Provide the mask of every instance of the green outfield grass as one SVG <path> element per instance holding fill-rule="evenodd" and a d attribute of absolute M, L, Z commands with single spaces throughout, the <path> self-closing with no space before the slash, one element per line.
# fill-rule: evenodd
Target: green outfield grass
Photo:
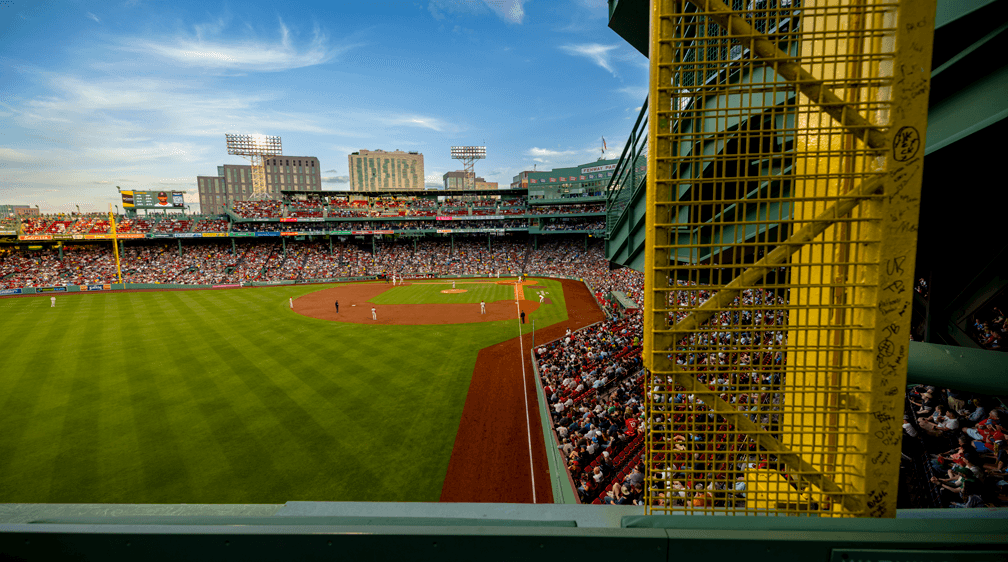
<path fill-rule="evenodd" d="M 280 503 L 291 500 L 438 501 L 478 349 L 518 336 L 517 321 L 428 326 L 376 326 L 335 323 L 294 314 L 288 308 L 288 298 L 319 290 L 325 285 L 232 290 L 58 295 L 56 308 L 50 308 L 49 296 L 0 299 L 0 331 L 5 335 L 0 370 L 0 502 L 203 503 Z M 559 282 L 546 281 L 553 303 L 532 314 L 540 327 L 567 319 Z M 514 298 L 509 286 L 487 285 L 488 290 L 504 290 L 506 299 Z M 450 297 L 435 291 L 429 298 Z"/>

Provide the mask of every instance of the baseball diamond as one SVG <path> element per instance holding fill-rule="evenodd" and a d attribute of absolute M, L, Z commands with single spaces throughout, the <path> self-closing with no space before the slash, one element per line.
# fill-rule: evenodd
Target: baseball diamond
<path fill-rule="evenodd" d="M 516 336 L 520 328 L 530 347 L 532 324 L 518 325 L 515 296 L 526 296 L 516 279 L 457 279 L 460 294 L 441 294 L 445 280 L 416 279 L 394 287 L 381 282 L 210 290 L 66 293 L 52 309 L 48 297 L 0 298 L 0 323 L 10 351 L 0 357 L 0 420 L 10 431 L 0 442 L 0 502 L 273 503 L 294 499 L 408 501 L 531 501 L 527 445 L 504 430 L 524 419 L 522 380 L 527 386 L 537 468 L 543 475 L 537 485 L 538 501 L 549 501 L 550 489 L 531 371 L 523 378 Z M 529 299 L 517 301 L 544 338 L 602 319 L 596 300 L 579 281 L 532 279 L 522 283 L 547 288 L 554 298 L 549 306 Z M 513 479 L 513 487 L 473 486 L 473 478 Z M 376 308 L 378 321 L 370 320 L 371 306 Z"/>

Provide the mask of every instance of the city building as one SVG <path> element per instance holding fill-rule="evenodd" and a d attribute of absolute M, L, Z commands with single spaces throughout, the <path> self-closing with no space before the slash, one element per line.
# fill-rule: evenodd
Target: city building
<path fill-rule="evenodd" d="M 601 195 L 604 191 L 615 170 L 618 159 L 600 160 L 578 166 L 544 171 L 524 171 L 513 177 L 511 189 L 529 189 L 529 199 L 544 198 L 559 198 L 565 195 L 580 196 L 595 194 Z M 550 197 L 545 196 L 550 192 Z"/>
<path fill-rule="evenodd" d="M 253 193 L 252 170 L 251 165 L 238 165 L 226 164 L 218 167 L 217 176 L 197 176 L 197 182 L 201 212 L 207 214 L 223 214 L 228 202 L 249 200 Z M 320 163 L 316 157 L 294 156 L 283 155 L 265 158 L 266 180 L 267 192 L 274 198 L 279 199 L 281 190 L 310 191 L 321 191 Z"/>
<path fill-rule="evenodd" d="M 14 205 L 4 204 L 0 206 L 0 218 L 7 217 L 23 217 L 40 216 L 39 208 L 35 206 L 25 205 Z"/>
<path fill-rule="evenodd" d="M 398 191 L 421 190 L 425 189 L 425 180 L 423 154 L 418 152 L 405 152 L 398 150 L 391 152 L 380 150 L 361 150 L 348 155 L 350 191 L 374 191 L 385 190 Z"/>
<path fill-rule="evenodd" d="M 443 175 L 444 186 L 444 190 L 474 189 L 479 190 L 493 190 L 498 189 L 498 182 L 487 182 L 483 177 L 475 177 L 474 173 L 467 174 L 462 170 L 448 172 Z"/>

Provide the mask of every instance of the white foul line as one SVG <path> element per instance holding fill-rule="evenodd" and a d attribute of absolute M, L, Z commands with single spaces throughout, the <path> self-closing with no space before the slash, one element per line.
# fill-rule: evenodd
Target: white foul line
<path fill-rule="evenodd" d="M 516 307 L 518 311 L 519 333 L 519 340 L 521 353 L 520 356 L 523 375 L 522 379 L 526 417 L 530 460 L 530 469 L 532 480 L 533 503 L 537 503 L 536 499 L 535 480 L 533 458 L 531 438 L 530 419 L 528 404 L 526 374 L 524 359 L 523 343 L 521 329 L 521 318 L 520 303 L 518 299 L 518 286 L 516 282 L 515 288 L 516 300 Z"/>

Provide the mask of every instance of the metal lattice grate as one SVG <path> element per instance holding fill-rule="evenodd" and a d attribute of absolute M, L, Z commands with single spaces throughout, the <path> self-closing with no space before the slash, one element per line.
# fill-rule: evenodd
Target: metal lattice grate
<path fill-rule="evenodd" d="M 648 511 L 654 513 L 677 511 L 892 517 L 895 512 L 902 407 L 926 110 L 934 3 L 855 1 L 786 1 L 654 0 L 652 8 L 651 78 L 648 147 L 648 234 L 645 279 L 645 335 Z"/>

